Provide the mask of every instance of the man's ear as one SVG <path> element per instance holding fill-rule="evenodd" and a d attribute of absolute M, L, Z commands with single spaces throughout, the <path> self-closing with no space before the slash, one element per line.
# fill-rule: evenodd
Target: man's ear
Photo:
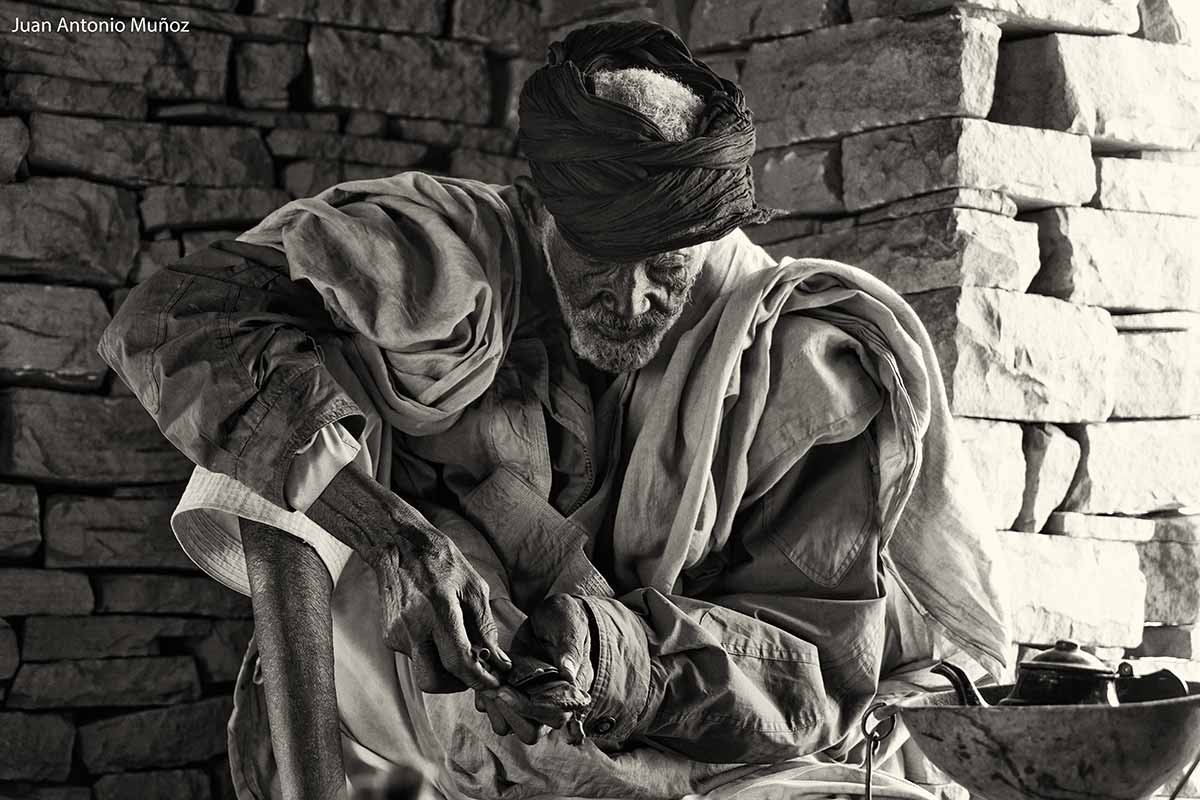
<path fill-rule="evenodd" d="M 549 233 L 553 226 L 553 219 L 543 202 L 537 187 L 529 176 L 518 176 L 513 182 L 517 192 L 519 201 L 527 219 L 529 219 L 537 232 L 539 240 L 545 244 L 548 240 Z"/>

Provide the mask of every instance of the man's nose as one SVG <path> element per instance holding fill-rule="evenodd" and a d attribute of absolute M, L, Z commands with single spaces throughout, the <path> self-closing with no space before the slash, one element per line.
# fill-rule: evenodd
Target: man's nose
<path fill-rule="evenodd" d="M 651 310 L 650 288 L 649 283 L 640 277 L 635 275 L 627 278 L 614 285 L 607 288 L 601 297 L 605 310 L 626 319 L 633 319 Z"/>

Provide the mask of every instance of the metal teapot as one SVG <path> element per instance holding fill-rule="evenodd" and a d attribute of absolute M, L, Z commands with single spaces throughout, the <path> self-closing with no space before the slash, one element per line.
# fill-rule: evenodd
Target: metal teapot
<path fill-rule="evenodd" d="M 1019 664 L 1016 682 L 1011 692 L 997 704 L 1004 706 L 1064 705 L 1092 704 L 1117 706 L 1122 702 L 1164 699 L 1187 696 L 1187 684 L 1174 673 L 1166 669 L 1142 676 L 1135 676 L 1131 663 L 1123 662 L 1115 669 L 1094 655 L 1085 651 L 1074 641 L 1060 639 L 1052 649 L 1043 651 Z M 970 706 L 989 706 L 962 669 L 948 662 L 941 662 L 931 670 L 949 679 L 958 696 L 960 704 Z"/>

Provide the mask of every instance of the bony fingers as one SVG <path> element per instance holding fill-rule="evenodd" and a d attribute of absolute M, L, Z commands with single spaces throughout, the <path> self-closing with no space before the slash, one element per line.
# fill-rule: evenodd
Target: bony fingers
<path fill-rule="evenodd" d="M 540 703 L 520 692 L 509 687 L 502 687 L 498 693 L 500 701 L 522 716 L 555 729 L 561 728 L 570 717 L 570 712 L 545 703 Z"/>
<path fill-rule="evenodd" d="M 463 623 L 462 611 L 455 605 L 451 604 L 446 611 L 445 618 L 434 630 L 434 639 L 437 645 L 441 662 L 449 672 L 472 688 L 496 688 L 499 684 L 498 678 L 487 669 L 477 657 L 478 651 L 471 647 Z"/>
<path fill-rule="evenodd" d="M 427 640 L 415 646 L 410 660 L 415 679 L 420 689 L 427 693 L 453 693 L 465 690 L 467 686 L 455 676 L 445 670 L 442 664 L 436 644 L 431 640 Z"/>
<path fill-rule="evenodd" d="M 503 713 L 500 708 L 500 703 L 492 697 L 477 695 L 477 709 L 480 702 L 484 708 L 481 709 L 487 715 L 489 722 L 494 733 L 498 736 L 505 736 L 511 733 L 511 729 Z"/>

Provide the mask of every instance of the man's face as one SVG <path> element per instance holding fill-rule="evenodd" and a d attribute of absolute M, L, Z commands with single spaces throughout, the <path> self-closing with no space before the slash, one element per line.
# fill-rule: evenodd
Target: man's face
<path fill-rule="evenodd" d="M 572 347 L 576 354 L 605 372 L 620 373 L 644 367 L 657 352 L 666 334 L 684 310 L 708 249 L 702 245 L 666 252 L 640 261 L 620 262 L 598 260 L 576 251 L 552 228 L 549 241 L 550 273 L 569 333 Z"/>

